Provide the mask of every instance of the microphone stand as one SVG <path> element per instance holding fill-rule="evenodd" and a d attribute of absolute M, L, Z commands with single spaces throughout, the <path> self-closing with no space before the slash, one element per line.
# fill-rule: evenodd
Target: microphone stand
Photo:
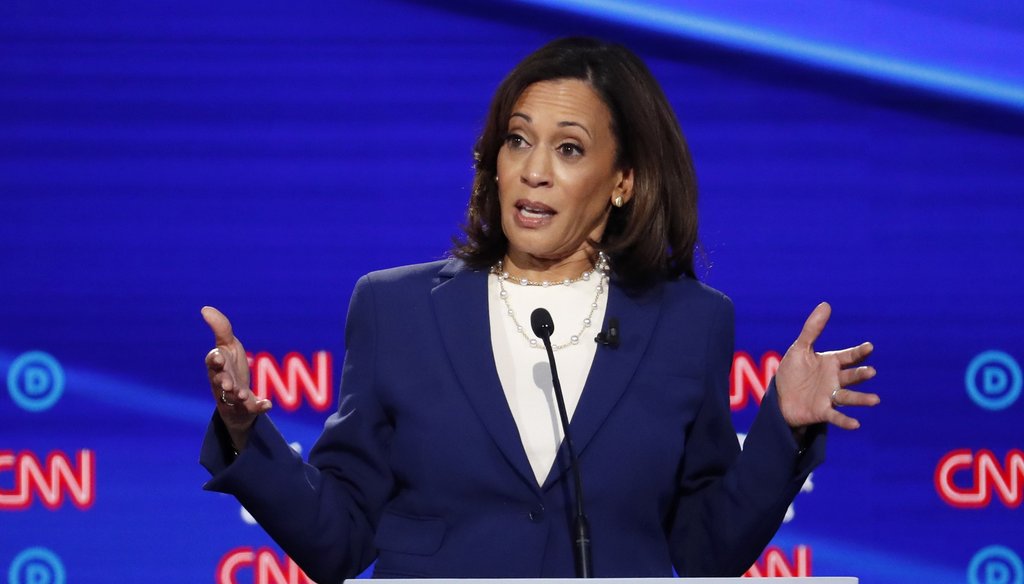
<path fill-rule="evenodd" d="M 539 308 L 531 314 L 531 322 L 534 333 L 543 341 L 549 360 L 552 376 L 552 380 L 565 440 L 573 471 L 576 499 L 576 515 L 573 522 L 574 540 L 574 552 L 576 573 L 578 578 L 593 578 L 593 572 L 591 550 L 590 527 L 584 511 L 584 501 L 581 472 L 578 458 L 575 452 L 569 429 L 569 421 L 559 380 L 550 338 L 554 328 L 553 321 L 547 309 Z"/>

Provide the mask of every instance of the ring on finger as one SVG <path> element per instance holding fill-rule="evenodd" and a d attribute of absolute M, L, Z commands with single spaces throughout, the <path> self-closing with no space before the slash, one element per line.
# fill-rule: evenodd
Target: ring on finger
<path fill-rule="evenodd" d="M 841 388 L 837 386 L 832 392 L 830 398 L 831 404 L 833 408 L 839 408 L 843 406 L 838 400 L 838 393 Z"/>
<path fill-rule="evenodd" d="M 223 403 L 229 406 L 234 406 L 235 404 L 236 403 L 230 402 L 226 399 L 226 390 L 222 390 L 221 394 L 220 399 Z"/>

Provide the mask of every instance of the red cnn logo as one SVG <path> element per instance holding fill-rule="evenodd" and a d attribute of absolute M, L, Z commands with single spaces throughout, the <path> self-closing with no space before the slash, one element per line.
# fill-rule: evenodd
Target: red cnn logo
<path fill-rule="evenodd" d="M 300 393 L 305 394 L 307 402 L 317 411 L 324 411 L 331 407 L 333 400 L 332 392 L 333 362 L 331 353 L 324 351 L 318 351 L 313 354 L 312 365 L 301 355 L 295 352 L 288 353 L 279 364 L 273 356 L 265 352 L 260 352 L 254 356 L 247 353 L 253 382 L 253 390 L 258 397 L 265 398 L 273 394 L 272 400 L 286 411 L 295 411 L 301 403 Z"/>
<path fill-rule="evenodd" d="M 1020 506 L 1023 498 L 1022 487 L 1024 483 L 1024 452 L 1012 448 L 1007 454 L 1003 465 L 991 450 L 983 449 L 974 454 L 968 449 L 959 449 L 950 452 L 940 460 L 936 468 L 934 479 L 936 489 L 941 498 L 951 506 L 959 508 L 986 508 L 991 502 L 994 490 L 1006 507 L 1013 508 Z M 970 484 L 962 487 L 954 480 L 956 474 L 970 472 Z"/>
<path fill-rule="evenodd" d="M 255 584 L 315 584 L 287 555 L 282 562 L 272 549 L 266 548 L 261 548 L 254 550 L 250 547 L 240 547 L 228 552 L 221 560 L 216 571 L 216 584 L 239 584 L 243 582 L 251 582 Z M 251 578 L 239 580 L 239 573 L 244 571 L 251 573 Z"/>
<path fill-rule="evenodd" d="M 34 493 L 42 502 L 45 507 L 51 511 L 60 508 L 64 502 L 66 492 L 75 506 L 84 511 L 93 505 L 95 497 L 95 464 L 94 453 L 90 450 L 80 450 L 77 454 L 77 472 L 73 467 L 71 457 L 64 453 L 57 451 L 51 452 L 47 457 L 44 465 L 32 452 L 23 452 L 15 454 L 11 451 L 0 451 L 0 473 L 11 470 L 14 475 L 13 488 L 9 490 L 0 490 L 0 510 L 23 510 L 30 506 Z"/>
<path fill-rule="evenodd" d="M 811 548 L 805 545 L 799 545 L 794 548 L 793 561 L 789 561 L 784 551 L 777 547 L 771 546 L 766 549 L 759 560 L 742 576 L 755 578 L 770 577 L 809 577 L 811 573 L 812 554 Z"/>
<path fill-rule="evenodd" d="M 753 396 L 755 403 L 759 406 L 772 378 L 775 374 L 781 360 L 781 355 L 774 351 L 769 351 L 763 354 L 758 365 L 750 354 L 739 350 L 734 355 L 730 381 L 730 405 L 732 411 L 739 411 L 748 405 L 749 397 Z"/>

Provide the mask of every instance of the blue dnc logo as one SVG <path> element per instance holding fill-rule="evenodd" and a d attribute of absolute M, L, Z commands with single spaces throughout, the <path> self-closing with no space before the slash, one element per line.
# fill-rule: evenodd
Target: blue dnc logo
<path fill-rule="evenodd" d="M 65 584 L 66 578 L 64 567 L 58 556 L 48 549 L 40 547 L 27 548 L 17 555 L 11 565 L 8 576 L 8 584 Z"/>
<path fill-rule="evenodd" d="M 40 351 L 29 351 L 16 358 L 8 371 L 7 382 L 9 393 L 16 404 L 26 411 L 39 412 L 49 409 L 61 398 L 65 385 L 65 373 L 56 359 L 47 353 Z"/>
<path fill-rule="evenodd" d="M 1024 565 L 1018 555 L 1004 546 L 994 545 L 982 549 L 972 558 L 968 570 L 968 584 L 1024 584 Z"/>
<path fill-rule="evenodd" d="M 965 373 L 965 384 L 969 396 L 980 407 L 990 410 L 1002 410 L 1012 405 L 1019 398 L 1024 382 L 1020 366 L 1011 356 L 1001 351 L 991 350 L 980 353 L 972 359 Z"/>

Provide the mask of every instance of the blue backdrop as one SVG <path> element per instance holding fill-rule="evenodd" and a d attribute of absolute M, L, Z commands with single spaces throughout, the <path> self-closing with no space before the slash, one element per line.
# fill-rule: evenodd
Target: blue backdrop
<path fill-rule="evenodd" d="M 302 578 L 231 498 L 202 492 L 197 447 L 213 408 L 201 360 L 213 342 L 198 313 L 205 303 L 225 310 L 260 368 L 259 387 L 276 401 L 275 420 L 296 447 L 308 449 L 337 398 L 345 310 L 353 283 L 366 271 L 442 257 L 463 218 L 471 180 L 471 150 L 492 91 L 515 62 L 551 38 L 580 32 L 626 43 L 645 58 L 671 98 L 692 148 L 700 182 L 705 281 L 729 294 L 737 305 L 737 351 L 733 391 L 737 429 L 748 427 L 774 351 L 782 354 L 817 301 L 830 300 L 835 313 L 819 347 L 832 348 L 873 340 L 882 406 L 861 414 L 862 431 L 831 433 L 828 455 L 752 575 L 856 575 L 864 582 L 1024 582 L 1022 382 L 1024 246 L 1024 12 L 1021 4 L 909 0 L 797 2 L 586 2 L 566 1 L 310 3 L 228 2 L 69 3 L 43 0 L 0 4 L 0 365 L 7 387 L 0 395 L 0 574 L 13 584 L 60 582 L 302 582 Z"/>

